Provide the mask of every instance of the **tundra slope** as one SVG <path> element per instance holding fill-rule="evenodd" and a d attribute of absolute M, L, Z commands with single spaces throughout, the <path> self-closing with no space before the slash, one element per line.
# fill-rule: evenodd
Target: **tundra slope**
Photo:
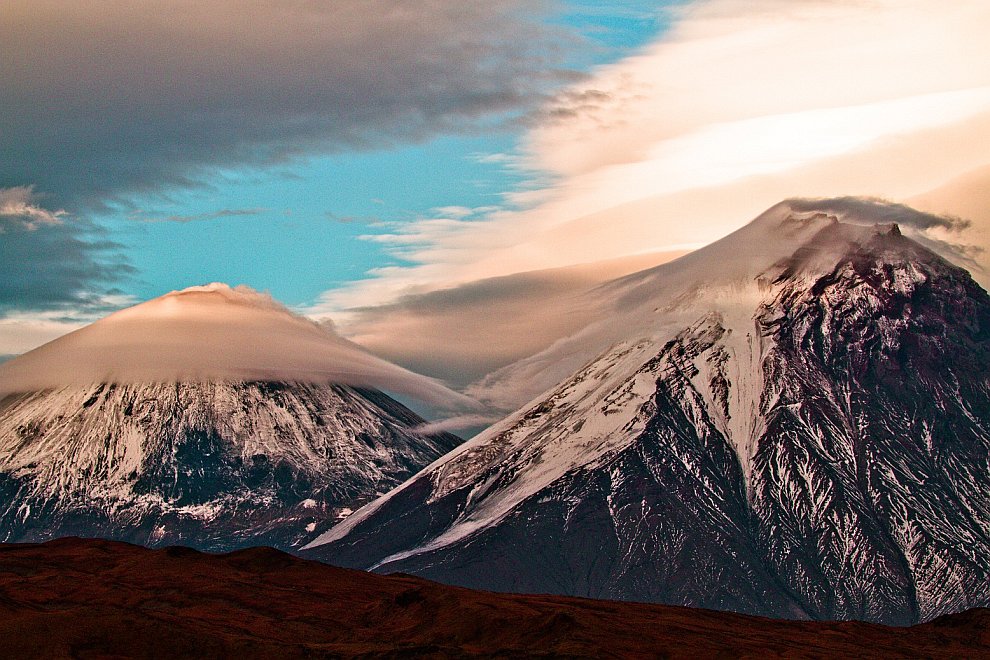
<path fill-rule="evenodd" d="M 339 565 L 397 571 L 476 588 L 659 602 L 792 618 L 855 619 L 905 625 L 990 602 L 990 298 L 966 273 L 872 216 L 820 202 L 801 200 L 781 203 L 736 233 L 681 260 L 610 283 L 595 293 L 603 321 L 512 370 L 535 375 L 539 366 L 599 353 L 572 376 L 315 540 L 303 552 Z"/>
<path fill-rule="evenodd" d="M 374 361 L 312 323 L 296 317 L 258 293 L 216 285 L 168 295 L 121 312 L 3 366 L 15 379 L 60 363 L 98 366 L 92 357 L 94 349 L 106 355 L 107 376 L 119 382 L 78 383 L 9 395 L 0 402 L 0 540 L 24 542 L 70 535 L 116 539 L 152 546 L 182 544 L 213 551 L 263 544 L 289 549 L 312 539 L 334 519 L 396 485 L 461 442 L 449 433 L 422 435 L 415 429 L 425 421 L 374 387 L 317 382 L 311 374 L 295 372 L 290 361 L 263 346 L 302 336 L 318 351 L 307 369 Z M 239 380 L 228 373 L 201 371 L 207 355 L 225 369 L 253 369 L 252 363 L 233 364 L 230 355 L 251 360 L 287 379 L 282 381 Z M 183 345 L 159 346 L 186 333 L 193 337 L 192 360 L 181 361 Z M 154 371 L 169 360 L 168 369 L 181 368 L 199 379 L 178 380 L 176 374 Z M 319 360 L 319 348 L 327 350 L 324 364 Z"/>

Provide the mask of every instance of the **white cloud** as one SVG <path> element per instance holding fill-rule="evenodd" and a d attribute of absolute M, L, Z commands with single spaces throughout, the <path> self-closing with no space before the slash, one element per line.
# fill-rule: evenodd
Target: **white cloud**
<path fill-rule="evenodd" d="M 33 186 L 18 186 L 7 188 L 0 188 L 0 219 L 16 222 L 26 229 L 32 230 L 43 224 L 58 224 L 61 218 L 67 214 L 64 210 L 51 211 L 37 204 Z M 4 226 L 0 223 L 0 233 Z"/>
<path fill-rule="evenodd" d="M 507 196 L 508 207 L 469 222 L 442 213 L 377 239 L 414 264 L 377 271 L 373 279 L 326 295 L 320 309 L 340 309 L 514 273 L 707 244 L 784 198 L 865 195 L 903 201 L 990 162 L 984 146 L 990 141 L 990 42 L 983 33 L 990 22 L 990 5 L 980 0 L 963 0 L 949 4 L 926 0 L 810 0 L 798 3 L 782 0 L 710 0 L 684 5 L 672 30 L 643 52 L 597 71 L 591 78 L 564 91 L 541 112 L 513 165 L 536 172 L 530 184 Z"/>
<path fill-rule="evenodd" d="M 452 417 L 438 421 L 423 424 L 412 429 L 412 432 L 419 435 L 432 435 L 441 432 L 451 432 L 474 428 L 487 426 L 499 420 L 502 415 L 464 415 Z"/>

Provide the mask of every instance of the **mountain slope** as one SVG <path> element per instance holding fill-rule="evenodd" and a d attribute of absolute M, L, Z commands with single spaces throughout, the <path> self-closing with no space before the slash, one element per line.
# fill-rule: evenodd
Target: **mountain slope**
<path fill-rule="evenodd" d="M 6 657 L 275 657 L 497 657 L 501 658 L 618 657 L 871 657 L 881 648 L 888 657 L 972 657 L 988 653 L 990 612 L 976 609 L 906 630 L 855 622 L 801 622 L 772 620 L 727 613 L 655 605 L 480 592 L 437 584 L 409 576 L 378 576 L 305 561 L 262 547 L 219 556 L 202 554 L 183 548 L 152 550 L 103 541 L 64 539 L 40 545 L 0 546 L 0 654 Z"/>
<path fill-rule="evenodd" d="M 796 618 L 863 619 L 903 625 L 990 602 L 990 297 L 963 271 L 863 212 L 834 214 L 827 201 L 780 204 L 737 233 L 682 260 L 611 283 L 598 291 L 603 321 L 515 369 L 518 376 L 560 354 L 574 360 L 601 351 L 571 377 L 309 545 L 309 555 L 343 565 L 405 572 L 472 587 L 654 601 Z"/>
<path fill-rule="evenodd" d="M 990 611 L 977 610 L 950 616 L 914 628 L 900 629 L 855 622 L 778 621 L 727 613 L 648 604 L 482 592 L 441 585 L 409 576 L 379 576 L 308 562 L 262 547 L 221 555 L 205 555 L 183 548 L 152 550 L 106 541 L 63 539 L 42 545 L 0 546 L 0 652 L 6 657 L 200 657 L 489 657 L 512 658 L 555 657 L 767 657 L 869 657 L 882 648 L 885 657 L 974 657 L 988 652 Z"/>
<path fill-rule="evenodd" d="M 319 523 L 386 491 L 459 443 L 459 439 L 448 434 L 420 435 L 411 430 L 425 421 L 379 392 L 334 385 L 224 382 L 73 387 L 9 398 L 0 412 L 0 537 L 5 541 L 32 541 L 72 534 L 113 538 L 149 545 L 183 544 L 216 551 L 262 543 L 288 548 L 314 536 Z"/>
<path fill-rule="evenodd" d="M 2 366 L 10 389 L 55 376 L 58 365 L 82 370 L 66 377 L 70 384 L 7 395 L 0 403 L 0 541 L 42 540 L 68 534 L 114 538 L 149 545 L 184 544 L 214 551 L 263 543 L 289 548 L 311 539 L 338 516 L 399 483 L 461 442 L 451 434 L 422 434 L 416 429 L 426 421 L 373 387 L 337 383 L 389 382 L 394 374 L 400 385 L 431 394 L 444 392 L 441 385 L 373 358 L 309 321 L 295 316 L 260 294 L 216 285 L 168 295 L 119 313 Z M 258 369 L 283 381 L 238 380 Z M 82 377 L 107 379 L 86 384 L 73 382 Z"/>

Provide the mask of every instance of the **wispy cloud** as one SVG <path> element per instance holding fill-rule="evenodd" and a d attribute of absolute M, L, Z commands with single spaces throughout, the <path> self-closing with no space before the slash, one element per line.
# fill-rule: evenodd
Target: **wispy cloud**
<path fill-rule="evenodd" d="M 348 307 L 515 273 L 703 244 L 715 240 L 782 199 L 793 197 L 877 196 L 897 200 L 908 198 L 990 161 L 983 146 L 990 141 L 990 70 L 978 64 L 990 60 L 990 43 L 982 34 L 990 19 L 990 6 L 979 0 L 963 0 L 950 6 L 931 0 L 813 0 L 797 3 L 781 0 L 710 0 L 676 7 L 674 26 L 653 45 L 558 93 L 532 116 L 533 125 L 514 164 L 537 174 L 506 198 L 506 205 L 479 218 L 429 217 L 375 239 L 412 265 L 378 272 L 378 278 L 326 295 L 327 306 Z"/>
<path fill-rule="evenodd" d="M 383 224 L 383 220 L 377 216 L 365 215 L 342 215 L 331 211 L 327 211 L 323 214 L 327 219 L 336 222 L 346 224 L 354 224 L 377 225 Z"/>
<path fill-rule="evenodd" d="M 143 222 L 152 223 L 160 223 L 167 222 L 185 224 L 185 223 L 205 221 L 235 217 L 243 217 L 258 216 L 272 211 L 272 209 L 264 208 L 249 208 L 247 209 L 224 209 L 217 211 L 205 213 L 184 215 L 156 215 L 146 216 L 139 212 L 130 215 L 132 218 Z"/>
<path fill-rule="evenodd" d="M 441 432 L 450 432 L 482 427 L 481 428 L 485 427 L 501 419 L 502 415 L 486 415 L 473 414 L 469 415 L 460 415 L 420 425 L 412 429 L 412 433 L 419 435 L 430 435 Z"/>
<path fill-rule="evenodd" d="M 10 188 L 0 188 L 0 232 L 4 231 L 3 227 L 4 223 L 16 223 L 25 229 L 32 230 L 37 229 L 40 224 L 58 224 L 67 213 L 63 210 L 51 211 L 37 204 L 33 186 L 17 186 Z"/>
<path fill-rule="evenodd" d="M 949 215 L 965 219 L 965 224 L 957 223 L 950 227 L 931 226 L 925 232 L 925 237 L 934 243 L 933 247 L 946 251 L 956 251 L 976 280 L 990 290 L 990 165 L 974 170 L 913 197 L 906 201 L 910 206 L 938 215 Z"/>

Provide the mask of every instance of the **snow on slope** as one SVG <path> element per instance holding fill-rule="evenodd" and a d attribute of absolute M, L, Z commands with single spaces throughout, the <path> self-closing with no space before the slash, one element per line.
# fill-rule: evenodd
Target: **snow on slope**
<path fill-rule="evenodd" d="M 474 403 L 434 381 L 380 360 L 321 326 L 293 314 L 266 295 L 245 288 L 214 284 L 173 293 L 119 312 L 0 366 L 0 541 L 30 541 L 68 534 L 116 538 L 147 544 L 183 543 L 210 550 L 264 543 L 288 548 L 315 535 L 335 516 L 391 488 L 461 442 L 455 435 L 424 430 L 427 422 L 373 386 L 411 395 L 451 413 Z"/>
<path fill-rule="evenodd" d="M 837 216 L 814 210 L 796 213 L 786 201 L 772 208 L 751 223 L 723 239 L 674 262 L 616 280 L 597 289 L 586 303 L 597 307 L 599 321 L 542 352 L 499 371 L 471 393 L 491 403 L 513 398 L 520 388 L 532 391 L 533 401 L 427 468 L 439 493 L 451 492 L 470 482 L 483 466 L 496 464 L 510 457 L 527 467 L 513 487 L 492 500 L 416 553 L 459 540 L 479 527 L 497 521 L 521 501 L 568 472 L 630 442 L 645 421 L 638 408 L 648 401 L 656 375 L 644 366 L 660 347 L 703 315 L 713 313 L 728 330 L 726 351 L 731 351 L 733 392 L 727 430 L 744 463 L 748 463 L 760 422 L 755 412 L 763 386 L 761 370 L 762 344 L 753 319 L 753 310 L 768 288 L 769 268 L 793 255 L 801 246 L 813 245 L 822 260 L 836 257 L 857 241 L 868 239 L 876 231 L 873 227 L 839 223 Z M 553 421 L 541 418 L 537 427 L 532 410 L 546 404 L 582 417 L 581 428 L 556 427 Z M 310 544 L 310 548 L 339 539 L 378 507 L 374 502 Z M 711 376 L 707 364 L 697 377 L 703 380 Z M 544 383 L 561 381 L 565 381 L 547 392 Z M 511 395 L 500 396 L 501 389 L 511 390 Z"/>
<path fill-rule="evenodd" d="M 990 602 L 990 298 L 966 273 L 902 235 L 890 216 L 916 221 L 901 207 L 875 214 L 876 202 L 796 201 L 778 205 L 737 233 L 684 259 L 607 284 L 594 293 L 601 322 L 490 380 L 508 390 L 565 360 L 579 364 L 553 388 L 307 545 L 306 554 L 341 565 L 405 572 L 473 587 L 666 602 L 801 618 L 859 618 L 901 625 Z"/>
<path fill-rule="evenodd" d="M 0 540 L 40 540 L 71 533 L 87 536 L 106 536 L 144 544 L 182 543 L 208 549 L 224 549 L 267 542 L 284 548 L 311 536 L 303 527 L 387 490 L 457 444 L 458 438 L 445 434 L 423 435 L 413 430 L 424 421 L 381 393 L 342 386 L 261 382 L 211 382 L 73 386 L 7 398 L 0 409 Z"/>

